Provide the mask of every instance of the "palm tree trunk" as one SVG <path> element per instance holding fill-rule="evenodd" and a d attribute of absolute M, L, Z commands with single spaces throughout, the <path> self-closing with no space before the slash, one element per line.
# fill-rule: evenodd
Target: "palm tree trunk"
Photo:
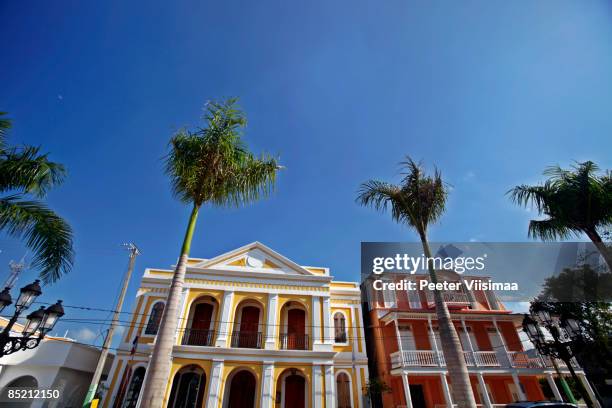
<path fill-rule="evenodd" d="M 606 243 L 604 243 L 602 239 L 594 228 L 585 230 L 586 234 L 600 252 L 606 263 L 610 272 L 612 272 L 612 249 L 608 247 Z"/>
<path fill-rule="evenodd" d="M 140 407 L 159 408 L 167 406 L 164 399 L 168 383 L 172 358 L 171 356 L 176 337 L 177 324 L 179 315 L 179 306 L 183 288 L 189 253 L 198 214 L 199 206 L 194 204 L 190 217 L 179 260 L 173 277 L 163 315 L 157 335 L 152 355 L 147 369 L 145 382 L 143 387 Z"/>
<path fill-rule="evenodd" d="M 452 322 L 451 317 L 446 304 L 443 299 L 442 293 L 438 290 L 434 290 L 434 297 L 439 330 L 443 352 L 452 385 L 452 392 L 453 402 L 460 408 L 476 408 L 476 403 L 469 376 L 465 359 L 459 337 Z M 432 257 L 427 238 L 425 233 L 420 233 L 424 254 L 428 259 Z M 434 284 L 438 282 L 433 263 L 428 261 L 428 269 L 431 280 Z"/>

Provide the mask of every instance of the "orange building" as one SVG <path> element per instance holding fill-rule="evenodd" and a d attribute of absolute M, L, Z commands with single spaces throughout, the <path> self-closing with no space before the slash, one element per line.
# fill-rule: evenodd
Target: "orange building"
<path fill-rule="evenodd" d="M 362 292 L 366 299 L 364 316 L 371 378 L 377 377 L 391 387 L 391 391 L 382 393 L 383 407 L 423 407 L 432 408 L 452 406 L 452 386 L 450 382 L 439 337 L 433 297 L 433 293 L 420 290 L 376 291 L 372 283 L 381 276 L 367 278 L 362 284 Z M 557 400 L 562 398 L 553 378 L 554 370 L 551 361 L 536 354 L 535 350 L 525 351 L 519 333 L 523 316 L 506 309 L 493 290 L 465 290 L 465 282 L 472 280 L 488 281 L 487 277 L 463 276 L 451 271 L 438 271 L 439 280 L 463 282 L 459 291 L 444 291 L 443 295 L 462 345 L 476 401 L 479 406 L 490 407 L 519 400 L 541 400 L 545 398 L 539 383 L 540 378 L 546 378 Z M 398 282 L 404 279 L 420 281 L 428 278 L 424 275 L 401 275 L 384 274 L 384 282 Z M 577 372 L 583 383 L 590 390 L 582 371 L 576 366 Z M 562 372 L 568 373 L 567 368 L 559 361 Z"/>

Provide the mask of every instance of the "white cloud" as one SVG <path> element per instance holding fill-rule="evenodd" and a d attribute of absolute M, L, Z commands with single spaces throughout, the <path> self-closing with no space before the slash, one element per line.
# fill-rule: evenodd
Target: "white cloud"
<path fill-rule="evenodd" d="M 476 175 L 474 171 L 470 170 L 462 177 L 463 181 L 470 181 L 474 179 Z"/>
<path fill-rule="evenodd" d="M 75 336 L 78 341 L 85 342 L 90 342 L 95 339 L 96 339 L 97 335 L 94 331 L 88 328 L 85 327 L 80 329 L 76 332 Z"/>

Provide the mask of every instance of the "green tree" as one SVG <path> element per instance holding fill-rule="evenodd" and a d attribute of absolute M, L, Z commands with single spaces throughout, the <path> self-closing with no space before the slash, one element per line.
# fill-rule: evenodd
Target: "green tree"
<path fill-rule="evenodd" d="M 415 162 L 408 156 L 406 161 L 401 163 L 403 178 L 400 185 L 396 185 L 376 180 L 371 180 L 362 184 L 358 193 L 357 202 L 365 206 L 370 206 L 381 211 L 385 211 L 390 207 L 391 214 L 394 221 L 414 229 L 418 234 L 422 244 L 425 257 L 432 258 L 427 236 L 428 227 L 439 220 L 445 210 L 447 194 L 447 189 L 438 170 L 431 176 L 425 174 L 420 163 Z M 453 324 L 446 304 L 439 290 L 434 290 L 434 298 L 442 346 L 452 384 L 454 403 L 461 407 L 475 407 L 476 405 L 460 341 Z M 428 267 L 430 278 L 433 283 L 438 282 L 433 263 L 429 260 Z"/>
<path fill-rule="evenodd" d="M 612 375 L 612 306 L 610 302 L 612 298 L 612 273 L 605 271 L 603 267 L 599 270 L 587 264 L 566 268 L 558 275 L 546 279 L 541 293 L 532 304 L 538 309 L 547 310 L 551 315 L 572 318 L 578 322 L 580 328 L 579 335 L 574 337 L 571 347 L 573 353 L 589 378 L 602 395 L 610 394 L 612 387 L 606 384 L 606 379 Z"/>
<path fill-rule="evenodd" d="M 515 203 L 522 206 L 533 204 L 537 210 L 539 215 L 546 215 L 546 219 L 529 221 L 528 236 L 546 241 L 565 239 L 584 233 L 595 245 L 605 260 L 610 271 L 612 271 L 612 250 L 602 239 L 601 235 L 612 225 L 612 176 L 609 170 L 600 175 L 598 165 L 590 161 L 582 162 L 578 163 L 568 170 L 555 166 L 547 168 L 543 174 L 549 178 L 543 183 L 535 186 L 523 185 L 517 186 L 507 192 Z"/>
<path fill-rule="evenodd" d="M 62 182 L 66 172 L 61 164 L 49 161 L 47 154 L 42 154 L 39 147 L 25 146 L 9 146 L 6 139 L 11 123 L 4 112 L 0 112 L 0 192 L 6 195 L 0 197 L 0 230 L 8 235 L 25 241 L 25 245 L 33 252 L 32 268 L 38 270 L 44 283 L 52 283 L 71 270 L 74 258 L 72 231 L 69 224 L 39 200 L 44 199 L 48 191 Z"/>
<path fill-rule="evenodd" d="M 179 300 L 184 283 L 187 261 L 199 211 L 203 204 L 208 204 L 219 207 L 238 206 L 253 202 L 270 194 L 274 187 L 276 174 L 280 167 L 276 159 L 265 155 L 257 157 L 250 153 L 241 138 L 241 131 L 246 125 L 246 116 L 236 105 L 237 99 L 231 99 L 224 101 L 207 103 L 205 117 L 206 127 L 195 131 L 183 130 L 175 134 L 170 141 L 170 150 L 166 158 L 166 173 L 170 177 L 174 196 L 192 207 L 178 262 L 172 280 L 162 320 L 158 332 L 142 393 L 143 406 L 152 407 L 162 407 L 170 369 L 172 351 L 179 313 Z"/>

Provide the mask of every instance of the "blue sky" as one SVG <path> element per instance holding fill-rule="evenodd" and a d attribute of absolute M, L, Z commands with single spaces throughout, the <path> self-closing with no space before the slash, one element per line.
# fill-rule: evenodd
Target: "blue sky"
<path fill-rule="evenodd" d="M 0 107 L 14 119 L 13 142 L 40 145 L 70 170 L 65 184 L 48 195 L 49 204 L 69 220 L 75 231 L 77 261 L 73 272 L 45 291 L 42 301 L 63 298 L 66 304 L 111 308 L 127 259 L 119 244 L 130 239 L 142 248 L 126 308 L 130 310 L 138 278 L 145 267 L 169 267 L 178 255 L 189 209 L 173 199 L 160 162 L 174 129 L 198 123 L 206 99 L 238 95 L 250 121 L 244 137 L 254 151 L 277 153 L 286 168 L 279 177 L 276 193 L 271 198 L 242 209 L 203 209 L 192 248 L 193 257 L 211 257 L 257 239 L 301 264 L 328 266 L 338 279 L 359 279 L 359 241 L 414 241 L 417 236 L 384 216 L 353 203 L 359 183 L 373 177 L 397 182 L 397 163 L 407 154 L 439 167 L 452 188 L 446 216 L 429 232 L 433 241 L 525 241 L 528 221 L 533 214 L 512 205 L 504 195 L 511 186 L 538 181 L 545 166 L 589 159 L 609 169 L 612 146 L 612 6 L 606 1 L 384 1 L 237 2 L 217 2 L 19 2 L 3 2 L 0 6 L 0 32 L 4 42 L 0 72 L 3 82 Z M 23 248 L 14 240 L 0 237 L 0 270 L 6 271 L 8 261 L 23 256 Z M 89 312 L 70 310 L 71 317 L 95 316 Z M 76 336 L 79 324 L 63 324 Z M 19 283 L 32 279 L 36 273 L 28 271 Z"/>

